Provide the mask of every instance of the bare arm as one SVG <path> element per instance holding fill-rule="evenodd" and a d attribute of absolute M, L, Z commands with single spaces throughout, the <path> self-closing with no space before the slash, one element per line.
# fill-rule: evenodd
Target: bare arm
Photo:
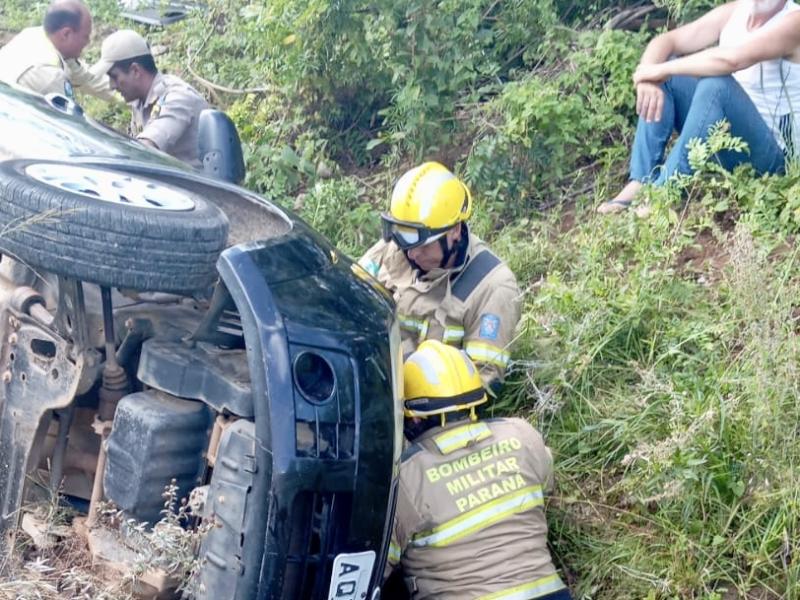
<path fill-rule="evenodd" d="M 657 36 L 649 43 L 640 61 L 640 65 L 657 64 L 665 62 L 672 56 L 683 56 L 695 53 L 718 43 L 722 29 L 730 17 L 736 5 L 734 0 L 716 8 L 692 22 Z"/>
<path fill-rule="evenodd" d="M 69 72 L 69 78 L 73 85 L 81 91 L 107 101 L 116 102 L 120 102 L 120 97 L 116 95 L 110 87 L 108 76 L 105 73 L 99 74 L 94 73 L 84 67 L 82 63 L 76 59 L 69 59 L 64 62 Z"/>
<path fill-rule="evenodd" d="M 691 55 L 718 43 L 722 29 L 734 10 L 737 2 L 729 2 L 710 11 L 698 19 L 674 30 L 656 36 L 648 45 L 642 56 L 634 77 L 637 95 L 636 111 L 645 121 L 660 121 L 663 107 L 664 94 L 659 84 L 670 75 L 663 74 L 664 65 L 676 62 L 669 57 Z"/>
<path fill-rule="evenodd" d="M 731 47 L 714 47 L 686 56 L 654 65 L 640 65 L 633 77 L 636 83 L 643 81 L 663 80 L 673 75 L 685 75 L 697 77 L 727 75 L 767 60 L 775 59 L 792 54 L 800 45 L 800 11 L 788 15 L 775 26 L 756 34 L 744 44 Z"/>

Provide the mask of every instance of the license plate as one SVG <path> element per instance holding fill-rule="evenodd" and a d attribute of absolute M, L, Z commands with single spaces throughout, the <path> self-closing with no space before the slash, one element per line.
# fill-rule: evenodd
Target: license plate
<path fill-rule="evenodd" d="M 367 551 L 362 553 L 340 554 L 334 559 L 333 572 L 329 593 L 329 600 L 366 600 L 376 555 L 374 551 Z"/>

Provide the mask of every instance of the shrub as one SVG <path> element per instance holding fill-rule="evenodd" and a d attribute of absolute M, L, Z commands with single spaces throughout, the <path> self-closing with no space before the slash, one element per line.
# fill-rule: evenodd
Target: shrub
<path fill-rule="evenodd" d="M 318 231 L 325 235 L 343 252 L 356 259 L 381 237 L 380 228 L 379 211 L 364 199 L 367 192 L 364 183 L 352 177 L 342 179 L 318 182 L 305 193 L 299 197 L 295 206 L 303 218 Z"/>
<path fill-rule="evenodd" d="M 571 190 L 563 184 L 587 181 L 580 174 L 590 177 L 600 168 L 607 168 L 621 160 L 618 143 L 629 136 L 633 119 L 634 96 L 630 80 L 642 47 L 642 36 L 614 31 L 574 35 L 567 46 L 555 46 L 551 52 L 560 58 L 541 75 L 537 73 L 507 85 L 498 97 L 477 109 L 478 116 L 485 124 L 474 141 L 466 166 L 466 177 L 487 201 L 489 208 L 501 218 L 523 215 L 537 205 L 559 203 Z"/>
<path fill-rule="evenodd" d="M 266 5 L 244 4 L 228 0 L 212 0 L 207 16 L 200 15 L 178 26 L 179 35 L 172 35 L 173 49 L 188 54 L 193 65 L 202 65 L 203 76 L 231 87 L 264 89 L 281 98 L 281 105 L 269 100 L 271 123 L 283 121 L 287 114 L 303 114 L 308 124 L 319 129 L 319 137 L 333 141 L 325 150 L 339 161 L 367 164 L 375 158 L 365 145 L 372 138 L 372 148 L 383 143 L 395 144 L 419 157 L 440 148 L 445 135 L 456 128 L 455 114 L 461 100 L 479 98 L 487 83 L 496 82 L 522 63 L 525 55 L 535 49 L 555 19 L 549 1 L 521 0 L 501 3 L 485 0 L 423 2 L 419 0 L 396 0 L 334 2 L 329 0 L 277 0 Z M 226 61 L 214 61 L 216 56 L 226 56 Z M 293 142 L 288 134 L 280 142 Z"/>

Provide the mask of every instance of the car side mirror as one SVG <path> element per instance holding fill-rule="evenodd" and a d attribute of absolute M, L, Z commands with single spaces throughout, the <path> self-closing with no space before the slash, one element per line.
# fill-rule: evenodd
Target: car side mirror
<path fill-rule="evenodd" d="M 206 109 L 201 112 L 199 119 L 199 133 L 198 137 L 199 155 L 203 168 L 204 173 L 215 178 L 234 183 L 239 183 L 245 178 L 245 169 L 240 139 L 233 121 L 223 111 L 212 109 Z"/>

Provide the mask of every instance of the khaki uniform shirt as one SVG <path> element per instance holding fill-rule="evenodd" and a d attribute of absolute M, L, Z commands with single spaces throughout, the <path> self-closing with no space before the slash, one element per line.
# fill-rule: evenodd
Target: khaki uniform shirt
<path fill-rule="evenodd" d="M 426 431 L 404 452 L 399 475 L 397 504 L 386 574 L 400 563 L 412 600 L 473 600 L 503 599 L 526 600 L 551 594 L 565 587 L 556 572 L 547 547 L 547 526 L 544 511 L 544 492 L 552 486 L 552 457 L 541 436 L 531 425 L 521 419 L 509 418 L 474 422 L 462 421 Z"/>
<path fill-rule="evenodd" d="M 404 356 L 409 356 L 424 339 L 435 339 L 464 349 L 480 369 L 482 379 L 486 385 L 502 379 L 510 357 L 510 348 L 520 316 L 521 293 L 511 270 L 498 259 L 493 267 L 477 284 L 468 296 L 463 300 L 453 294 L 453 288 L 460 276 L 467 274 L 467 266 L 480 252 L 489 252 L 487 245 L 474 235 L 469 234 L 467 257 L 464 265 L 456 269 L 439 269 L 423 274 L 412 268 L 405 255 L 394 242 L 379 241 L 360 259 L 359 264 L 372 275 L 392 293 L 395 301 L 402 334 Z"/>
<path fill-rule="evenodd" d="M 32 27 L 23 30 L 0 49 L 0 81 L 19 86 L 43 95 L 55 93 L 74 98 L 74 89 L 108 100 L 115 100 L 107 75 L 94 75 L 76 59 L 64 59 L 50 41 L 42 27 Z"/>
<path fill-rule="evenodd" d="M 201 111 L 210 107 L 204 98 L 192 87 L 176 76 L 158 73 L 154 79 L 147 97 L 144 101 L 138 100 L 131 103 L 132 115 L 130 135 L 142 139 L 147 139 L 156 145 L 158 149 L 188 163 L 193 167 L 200 168 L 202 164 L 199 158 L 198 139 L 198 122 Z"/>

